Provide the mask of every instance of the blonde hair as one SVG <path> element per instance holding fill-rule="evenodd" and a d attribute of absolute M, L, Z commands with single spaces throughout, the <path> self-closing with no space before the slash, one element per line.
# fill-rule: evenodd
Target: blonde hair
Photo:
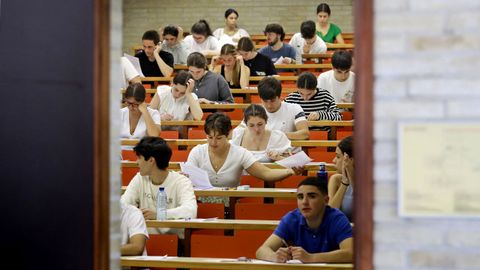
<path fill-rule="evenodd" d="M 223 45 L 220 51 L 220 55 L 230 55 L 234 57 L 235 58 L 236 56 L 237 55 L 235 46 L 234 46 L 230 44 L 227 44 Z M 234 85 L 239 85 L 240 81 L 240 66 L 235 59 L 235 63 L 233 69 L 232 77 L 232 81 Z"/>

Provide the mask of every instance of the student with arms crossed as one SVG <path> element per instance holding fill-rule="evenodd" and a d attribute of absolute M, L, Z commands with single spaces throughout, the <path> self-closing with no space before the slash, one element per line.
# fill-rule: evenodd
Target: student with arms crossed
<path fill-rule="evenodd" d="M 282 218 L 278 226 L 273 233 L 256 252 L 256 257 L 259 259 L 282 263 L 292 260 L 298 260 L 304 263 L 348 263 L 353 261 L 353 239 L 352 228 L 347 218 L 342 212 L 327 205 L 329 199 L 327 192 L 327 183 L 320 182 L 316 177 L 309 177 L 298 184 L 297 191 L 297 201 L 298 209 L 290 212 Z"/>

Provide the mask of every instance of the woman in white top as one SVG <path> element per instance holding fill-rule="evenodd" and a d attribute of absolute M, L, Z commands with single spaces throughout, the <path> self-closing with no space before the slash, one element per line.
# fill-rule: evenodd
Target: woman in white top
<path fill-rule="evenodd" d="M 230 8 L 225 11 L 225 27 L 216 29 L 213 34 L 219 41 L 221 45 L 227 44 L 231 44 L 236 46 L 240 38 L 245 37 L 250 37 L 246 30 L 237 27 L 237 21 L 239 16 L 238 12 L 234 9 Z"/>
<path fill-rule="evenodd" d="M 244 63 L 243 57 L 237 54 L 235 46 L 230 44 L 226 44 L 222 46 L 220 52 L 220 56 L 215 56 L 212 58 L 211 69 L 216 73 L 222 75 L 229 84 L 229 88 L 247 88 L 249 84 L 250 74 L 250 70 Z M 222 60 L 223 64 L 220 64 L 220 60 Z"/>
<path fill-rule="evenodd" d="M 159 136 L 160 126 L 160 115 L 158 111 L 147 107 L 146 102 L 145 104 L 146 91 L 142 84 L 136 83 L 128 86 L 124 95 L 124 100 L 126 107 L 121 109 L 121 138 L 134 139 L 139 139 L 146 136 Z"/>
<path fill-rule="evenodd" d="M 190 49 L 190 52 L 199 52 L 207 56 L 210 55 L 218 55 L 220 48 L 220 44 L 218 40 L 213 36 L 211 29 L 207 21 L 203 20 L 199 20 L 198 22 L 194 24 L 191 28 L 191 35 L 185 37 L 184 41 Z"/>
<path fill-rule="evenodd" d="M 272 130 L 266 129 L 266 125 L 268 117 L 265 110 L 262 106 L 256 104 L 252 104 L 244 110 L 244 121 L 246 125 L 246 129 L 240 127 L 233 130 L 233 134 L 231 142 L 232 144 L 241 146 L 250 151 L 259 162 L 269 162 L 279 160 L 290 154 L 291 148 L 291 142 L 284 133 L 278 130 Z"/>
<path fill-rule="evenodd" d="M 207 144 L 198 145 L 193 148 L 189 154 L 187 162 L 206 171 L 207 171 L 211 184 L 217 187 L 235 187 L 239 185 L 242 171 L 245 170 L 250 174 L 266 181 L 275 181 L 280 180 L 297 173 L 297 170 L 289 169 L 271 169 L 257 161 L 249 151 L 242 147 L 228 143 L 228 137 L 232 128 L 230 118 L 223 113 L 217 112 L 207 116 L 204 128 L 207 135 Z"/>

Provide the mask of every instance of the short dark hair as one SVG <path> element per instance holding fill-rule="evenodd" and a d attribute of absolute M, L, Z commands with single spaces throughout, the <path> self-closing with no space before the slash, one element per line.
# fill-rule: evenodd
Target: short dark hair
<path fill-rule="evenodd" d="M 321 12 L 326 12 L 330 17 L 331 11 L 329 5 L 325 3 L 322 3 L 317 6 L 317 14 Z"/>
<path fill-rule="evenodd" d="M 157 31 L 155 30 L 149 30 L 145 32 L 142 37 L 142 40 L 151 40 L 155 43 L 153 44 L 158 44 L 160 40 L 160 37 Z"/>
<path fill-rule="evenodd" d="M 143 137 L 139 142 L 133 149 L 137 156 L 143 156 L 146 161 L 151 157 L 155 158 L 156 164 L 159 169 L 164 170 L 168 168 L 170 159 L 172 155 L 172 151 L 165 140 L 159 137 Z"/>
<path fill-rule="evenodd" d="M 202 19 L 203 20 L 200 20 L 191 27 L 191 33 L 193 34 L 197 34 L 202 35 L 206 37 L 211 36 L 213 35 L 210 27 L 207 21 Z"/>
<path fill-rule="evenodd" d="M 167 35 L 171 35 L 177 37 L 178 39 L 178 36 L 179 32 L 177 27 L 173 25 L 170 25 L 166 26 L 163 30 L 162 36 L 163 34 L 163 36 Z"/>
<path fill-rule="evenodd" d="M 306 71 L 304 72 L 302 72 L 299 76 L 296 83 L 297 87 L 302 89 L 315 90 L 317 87 L 317 79 L 313 73 Z"/>
<path fill-rule="evenodd" d="M 237 50 L 246 51 L 246 52 L 255 51 L 255 46 L 253 42 L 250 38 L 251 37 L 243 37 L 239 39 L 237 46 Z"/>
<path fill-rule="evenodd" d="M 231 14 L 233 13 L 237 15 L 237 19 L 239 16 L 238 12 L 234 9 L 232 8 L 230 8 L 226 10 L 224 16 L 226 18 Z"/>
<path fill-rule="evenodd" d="M 307 177 L 298 184 L 297 189 L 301 186 L 305 185 L 309 185 L 314 186 L 319 190 L 322 195 L 327 196 L 328 194 L 328 189 L 327 182 L 318 180 L 316 177 Z"/>
<path fill-rule="evenodd" d="M 258 87 L 258 91 L 259 95 L 262 100 L 271 100 L 275 98 L 276 97 L 280 97 L 281 95 L 282 89 L 281 82 L 277 79 L 274 77 L 268 76 L 261 79 L 257 87 Z"/>
<path fill-rule="evenodd" d="M 189 72 L 182 70 L 178 72 L 173 79 L 173 84 L 179 84 L 185 86 L 187 86 L 187 83 L 190 78 L 192 78 L 191 74 Z"/>
<path fill-rule="evenodd" d="M 353 136 L 349 136 L 344 138 L 338 143 L 338 148 L 344 153 L 348 154 L 350 158 L 353 158 Z"/>
<path fill-rule="evenodd" d="M 205 121 L 204 130 L 207 135 L 209 135 L 211 131 L 220 135 L 223 135 L 228 136 L 232 128 L 231 119 L 225 114 L 221 112 L 216 112 L 209 115 L 208 116 Z"/>
<path fill-rule="evenodd" d="M 270 24 L 266 25 L 264 32 L 264 34 L 269 33 L 275 33 L 279 35 L 280 35 L 280 40 L 283 41 L 285 36 L 285 33 L 283 28 L 280 24 L 272 23 L 274 24 Z"/>
<path fill-rule="evenodd" d="M 352 64 L 352 57 L 351 53 L 345 50 L 336 50 L 332 56 L 332 66 L 336 69 L 343 70 L 347 70 L 351 68 Z"/>
<path fill-rule="evenodd" d="M 146 91 L 144 87 L 141 83 L 133 83 L 135 84 L 130 84 L 127 88 L 124 94 L 124 99 L 126 99 L 132 97 L 138 102 L 144 102 L 146 97 Z"/>
<path fill-rule="evenodd" d="M 263 106 L 256 104 L 250 104 L 244 111 L 244 119 L 245 125 L 251 117 L 259 117 L 263 119 L 267 122 L 268 118 L 265 108 Z"/>
<path fill-rule="evenodd" d="M 192 52 L 187 58 L 187 66 L 192 66 L 198 68 L 208 69 L 208 63 L 206 58 L 202 53 L 198 52 Z"/>
<path fill-rule="evenodd" d="M 308 20 L 301 23 L 300 31 L 302 38 L 306 39 L 310 39 L 314 37 L 316 34 L 316 27 L 315 22 L 311 20 Z"/>

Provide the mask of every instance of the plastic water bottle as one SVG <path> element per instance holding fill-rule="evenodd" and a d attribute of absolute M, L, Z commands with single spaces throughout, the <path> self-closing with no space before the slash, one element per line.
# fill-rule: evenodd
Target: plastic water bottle
<path fill-rule="evenodd" d="M 160 187 L 158 192 L 157 195 L 157 220 L 166 220 L 167 218 L 167 195 L 164 187 Z"/>
<path fill-rule="evenodd" d="M 322 182 L 324 183 L 328 183 L 328 173 L 326 171 L 326 164 L 323 162 L 321 162 L 319 166 L 319 171 L 317 173 L 317 179 Z"/>

